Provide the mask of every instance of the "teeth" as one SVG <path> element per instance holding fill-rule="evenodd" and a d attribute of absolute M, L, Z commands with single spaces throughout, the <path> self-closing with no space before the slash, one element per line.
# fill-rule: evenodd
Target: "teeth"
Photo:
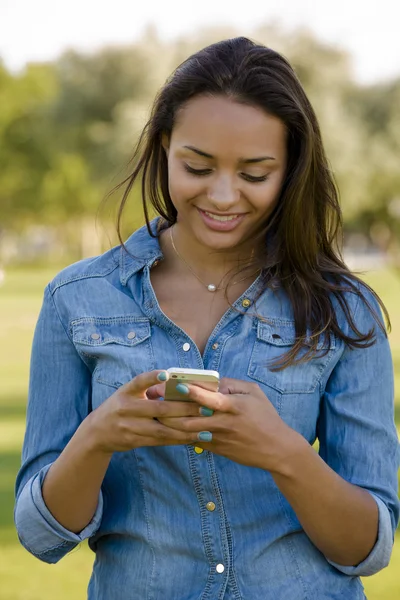
<path fill-rule="evenodd" d="M 214 214 L 212 214 L 206 211 L 204 211 L 206 215 L 215 220 L 220 221 L 230 221 L 237 218 L 238 216 L 239 215 L 222 216 L 218 216 Z"/>

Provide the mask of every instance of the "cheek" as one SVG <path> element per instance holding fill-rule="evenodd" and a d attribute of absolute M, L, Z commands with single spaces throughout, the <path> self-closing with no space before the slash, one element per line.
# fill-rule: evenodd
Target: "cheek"
<path fill-rule="evenodd" d="M 268 181 L 265 185 L 258 187 L 254 186 L 255 188 L 251 193 L 249 192 L 248 198 L 250 198 L 253 205 L 259 210 L 268 210 L 268 211 L 272 210 L 275 205 L 279 195 L 281 189 L 281 185 L 279 181 Z"/>
<path fill-rule="evenodd" d="M 178 204 L 196 197 L 204 193 L 204 185 L 199 177 L 199 179 L 189 176 L 176 167 L 172 166 L 169 171 L 169 190 L 171 198 L 174 204 Z"/>

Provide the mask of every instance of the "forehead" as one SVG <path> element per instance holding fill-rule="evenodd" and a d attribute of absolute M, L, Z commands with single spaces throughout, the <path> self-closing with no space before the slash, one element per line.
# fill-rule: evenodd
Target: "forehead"
<path fill-rule="evenodd" d="M 260 108 L 240 103 L 234 100 L 223 97 L 207 97 L 201 96 L 190 100 L 178 113 L 171 137 L 171 144 L 178 146 L 190 144 L 217 157 L 226 155 L 252 157 L 268 154 L 283 159 L 286 146 L 286 129 L 284 123 L 279 119 Z"/>

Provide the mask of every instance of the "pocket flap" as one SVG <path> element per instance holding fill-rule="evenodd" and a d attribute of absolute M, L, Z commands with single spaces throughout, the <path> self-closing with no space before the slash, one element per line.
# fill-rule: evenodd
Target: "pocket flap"
<path fill-rule="evenodd" d="M 258 322 L 257 331 L 257 338 L 274 346 L 293 346 L 296 340 L 295 327 L 294 321 L 287 321 L 271 319 L 268 323 L 260 321 Z M 333 336 L 328 339 L 324 335 L 317 345 L 317 350 L 328 349 L 335 349 L 335 340 Z"/>
<path fill-rule="evenodd" d="M 150 323 L 148 319 L 139 317 L 86 317 L 71 322 L 73 340 L 74 342 L 90 346 L 99 346 L 114 343 L 126 346 L 135 346 L 140 343 L 149 338 L 151 334 Z"/>

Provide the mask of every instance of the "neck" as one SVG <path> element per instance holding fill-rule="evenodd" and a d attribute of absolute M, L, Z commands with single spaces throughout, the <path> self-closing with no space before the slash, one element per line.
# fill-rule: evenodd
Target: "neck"
<path fill-rule="evenodd" d="M 206 284 L 211 283 L 215 285 L 219 284 L 223 278 L 233 270 L 241 270 L 240 277 L 245 277 L 247 272 L 254 275 L 255 267 L 253 258 L 254 254 L 254 248 L 241 248 L 240 253 L 236 250 L 216 251 L 200 243 L 182 227 L 177 223 L 172 228 L 165 231 L 162 241 L 162 247 L 164 254 L 171 265 L 184 274 L 188 274 L 188 267 Z M 243 270 L 246 264 L 250 264 L 248 270 Z M 174 250 L 171 238 L 171 233 L 175 248 Z M 228 281 L 223 281 L 224 285 Z"/>

